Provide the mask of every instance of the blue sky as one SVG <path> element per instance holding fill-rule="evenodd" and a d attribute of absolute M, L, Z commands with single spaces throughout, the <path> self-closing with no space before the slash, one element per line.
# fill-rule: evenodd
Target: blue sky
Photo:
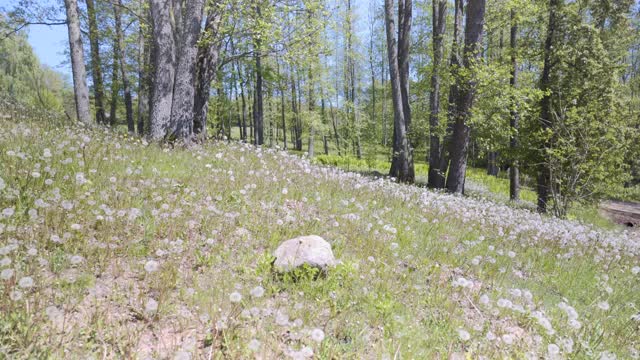
<path fill-rule="evenodd" d="M 29 41 L 41 62 L 64 74 L 70 75 L 71 71 L 67 53 L 68 49 L 68 35 L 66 26 L 53 26 L 33 25 L 28 28 Z"/>
<path fill-rule="evenodd" d="M 39 25 L 32 25 L 24 30 L 28 33 L 29 41 L 41 62 L 62 73 L 70 76 L 71 72 L 69 61 L 65 53 L 68 48 L 68 37 L 66 25 L 49 26 Z M 0 0 L 0 12 L 14 8 L 17 4 L 19 0 Z M 35 3 L 42 6 L 59 4 L 54 0 L 39 0 Z"/>

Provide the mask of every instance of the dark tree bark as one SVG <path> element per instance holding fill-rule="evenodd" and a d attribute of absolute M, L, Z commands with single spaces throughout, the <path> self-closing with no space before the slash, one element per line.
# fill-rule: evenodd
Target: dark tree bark
<path fill-rule="evenodd" d="M 255 79 L 253 118 L 254 125 L 255 145 L 261 146 L 264 142 L 264 114 L 263 85 L 262 52 L 261 54 L 262 40 L 257 36 L 254 40 Z M 261 9 L 259 4 L 255 8 L 257 18 L 261 19 Z"/>
<path fill-rule="evenodd" d="M 298 127 L 299 123 L 298 118 L 299 118 L 298 103 L 297 95 L 296 82 L 294 79 L 292 73 L 291 78 L 291 100 L 292 110 L 294 117 L 294 126 L 292 129 L 294 133 L 292 140 L 294 144 L 294 148 L 299 151 L 301 151 L 301 145 L 299 148 L 298 145 L 300 143 L 298 137 Z"/>
<path fill-rule="evenodd" d="M 173 91 L 175 75 L 175 62 L 174 35 L 170 20 L 171 16 L 171 0 L 151 0 L 151 14 L 153 22 L 153 37 L 154 47 L 153 58 L 154 68 L 152 92 L 150 110 L 150 136 L 152 140 L 161 140 L 165 138 L 170 134 L 171 110 L 173 99 Z"/>
<path fill-rule="evenodd" d="M 552 106 L 550 90 L 551 86 L 551 75 L 553 68 L 552 54 L 554 46 L 557 27 L 557 15 L 561 4 L 561 0 L 549 0 L 549 20 L 544 49 L 544 64 L 541 78 L 540 87 L 544 93 L 541 104 L 540 126 L 544 131 L 552 127 Z M 537 206 L 539 212 L 546 213 L 549 196 L 549 189 L 551 177 L 549 166 L 547 162 L 546 150 L 549 144 L 545 143 L 542 147 L 542 160 L 540 163 L 538 171 L 537 188 L 538 197 Z"/>
<path fill-rule="evenodd" d="M 518 136 L 519 124 L 519 114 L 517 108 L 518 103 L 513 103 L 513 110 L 511 111 L 510 124 L 512 134 L 510 138 L 510 148 L 512 158 L 509 171 L 510 171 L 510 199 L 513 201 L 518 201 L 520 196 L 520 188 L 519 167 L 518 156 L 517 156 L 519 144 Z M 516 10 L 512 9 L 510 14 L 511 20 L 510 38 L 511 58 L 511 72 L 510 85 L 516 89 L 518 82 L 517 43 L 518 27 L 516 16 Z"/>
<path fill-rule="evenodd" d="M 280 71 L 280 62 L 276 58 L 277 72 L 278 82 L 280 95 L 281 121 L 282 128 L 283 134 L 283 146 L 284 150 L 288 150 L 287 137 L 287 131 L 285 111 L 285 88 Z"/>
<path fill-rule="evenodd" d="M 390 172 L 390 176 L 397 178 L 401 182 L 413 182 L 415 178 L 413 163 L 412 152 L 407 133 L 407 122 L 404 114 L 401 79 L 399 55 L 395 37 L 395 30 L 393 8 L 393 0 L 385 0 L 385 16 L 388 60 L 392 92 L 392 96 L 394 112 L 394 142 L 393 157 Z M 404 9 L 403 22 L 410 21 L 406 19 L 407 9 Z M 411 10 L 408 9 L 408 14 L 410 18 Z"/>
<path fill-rule="evenodd" d="M 409 63 L 412 15 L 412 0 L 398 0 L 398 61 L 403 109 L 407 131 L 409 133 L 411 122 L 411 112 L 409 96 Z"/>
<path fill-rule="evenodd" d="M 96 13 L 94 0 L 86 0 L 89 28 L 89 37 L 91 53 L 91 63 L 94 93 L 94 97 L 96 113 L 96 121 L 100 124 L 105 124 L 104 95 L 104 89 L 102 71 L 102 66 L 99 47 L 99 38 Z"/>
<path fill-rule="evenodd" d="M 310 68 L 308 71 L 308 97 L 307 99 L 309 112 L 311 113 L 315 111 L 315 93 L 313 85 L 313 76 L 312 71 Z M 309 133 L 308 154 L 309 158 L 313 158 L 315 150 L 314 143 L 314 138 L 315 132 L 314 128 L 313 123 L 310 123 L 309 128 Z"/>
<path fill-rule="evenodd" d="M 456 80 L 458 76 L 459 68 L 462 64 L 462 60 L 460 48 L 462 41 L 462 24 L 464 13 L 464 0 L 455 0 L 455 4 L 452 47 L 449 63 L 449 69 L 452 80 L 454 79 L 449 89 L 448 100 L 447 126 L 441 149 L 440 162 L 440 173 L 444 176 L 447 174 L 449 166 L 451 153 L 453 126 L 458 112 L 457 107 L 457 99 L 459 95 L 459 88 Z M 445 183 L 442 188 L 446 187 L 446 180 Z"/>
<path fill-rule="evenodd" d="M 243 136 L 242 140 L 246 143 L 248 139 L 247 128 L 247 104 L 245 94 L 245 81 L 242 75 L 241 69 L 238 62 L 236 62 L 240 83 L 240 90 L 242 110 L 242 132 Z"/>
<path fill-rule="evenodd" d="M 202 38 L 204 40 L 198 50 L 197 69 L 194 105 L 194 114 L 193 127 L 194 133 L 202 138 L 206 137 L 207 120 L 211 83 L 215 77 L 217 72 L 220 47 L 220 30 L 222 15 L 218 2 L 217 1 L 208 8 L 204 31 Z M 244 100 L 244 91 L 242 94 Z"/>
<path fill-rule="evenodd" d="M 444 48 L 443 44 L 446 27 L 446 16 L 447 0 L 433 0 L 432 6 L 433 40 L 433 67 L 431 79 L 430 108 L 430 148 L 428 161 L 429 165 L 428 186 L 432 188 L 443 188 L 445 184 L 445 174 L 440 171 L 442 151 L 440 140 L 440 135 L 438 134 L 440 107 L 440 70 L 443 57 Z"/>
<path fill-rule="evenodd" d="M 91 123 L 89 105 L 89 91 L 86 80 L 86 73 L 81 35 L 77 1 L 75 0 L 65 0 L 65 2 L 71 59 L 72 72 L 77 119 L 82 123 L 87 125 Z"/>
<path fill-rule="evenodd" d="M 181 28 L 179 28 L 181 33 L 180 37 L 181 45 L 179 46 L 180 52 L 177 57 L 177 62 L 171 112 L 171 128 L 175 137 L 185 139 L 190 139 L 193 133 L 194 104 L 196 69 L 196 64 L 198 52 L 197 43 L 200 31 L 204 4 L 204 0 L 189 0 L 186 4 L 185 12 Z"/>
<path fill-rule="evenodd" d="M 138 105 L 137 114 L 138 118 L 137 127 L 137 132 L 139 136 L 143 136 L 146 132 L 145 127 L 145 123 L 149 129 L 148 121 L 150 112 L 149 95 L 150 90 L 149 86 L 150 82 L 149 76 L 151 68 L 150 46 L 146 34 L 145 28 L 141 21 L 138 36 Z M 143 12 L 145 13 L 140 14 L 140 18 L 148 18 L 148 11 Z M 141 8 L 144 8 L 144 0 L 140 0 L 140 4 Z"/>
<path fill-rule="evenodd" d="M 117 106 L 120 88 L 119 85 L 119 66 L 120 61 L 119 57 L 121 51 L 119 42 L 118 35 L 117 32 L 113 42 L 112 74 L 111 83 L 111 96 L 110 103 L 109 122 L 110 126 L 115 126 L 117 121 Z M 116 29 L 118 28 L 119 14 L 115 19 L 116 25 Z"/>
<path fill-rule="evenodd" d="M 451 155 L 451 162 L 446 185 L 449 192 L 460 194 L 464 193 L 464 187 L 467 163 L 467 159 L 470 136 L 470 130 L 468 122 L 475 95 L 475 81 L 472 77 L 463 84 L 460 84 L 457 105 L 457 112 L 453 132 Z M 482 39 L 486 0 L 471 0 L 467 6 L 467 14 L 465 32 L 464 66 L 466 70 L 471 70 L 475 63 L 479 60 L 481 55 L 480 50 Z"/>
<path fill-rule="evenodd" d="M 126 57 L 124 40 L 121 22 L 120 8 L 122 5 L 122 0 L 118 0 L 118 5 L 114 5 L 114 9 L 117 44 L 117 49 L 119 53 L 118 57 L 122 79 L 122 82 L 124 94 L 125 108 L 128 131 L 131 135 L 135 133 L 135 127 L 133 113 L 133 108 L 131 90 L 129 79 L 126 72 L 126 63 L 125 61 Z"/>
<path fill-rule="evenodd" d="M 498 160 L 498 153 L 494 151 L 489 151 L 487 154 L 487 175 L 493 176 L 497 177 L 499 173 Z"/>

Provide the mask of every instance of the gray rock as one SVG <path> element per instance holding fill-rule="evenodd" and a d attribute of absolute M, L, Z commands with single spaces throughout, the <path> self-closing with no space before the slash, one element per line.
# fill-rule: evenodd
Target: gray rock
<path fill-rule="evenodd" d="M 280 271 L 289 271 L 305 264 L 325 270 L 329 266 L 334 266 L 336 263 L 330 244 L 321 237 L 313 235 L 299 237 L 285 241 L 275 250 L 274 254 L 275 258 L 274 267 Z"/>

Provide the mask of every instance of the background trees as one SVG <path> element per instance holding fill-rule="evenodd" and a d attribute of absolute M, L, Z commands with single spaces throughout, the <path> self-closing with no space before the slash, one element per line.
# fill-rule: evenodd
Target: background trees
<path fill-rule="evenodd" d="M 538 208 L 564 216 L 573 201 L 591 201 L 613 187 L 631 186 L 639 181 L 638 150 L 639 102 L 638 9 L 631 0 L 570 2 L 565 0 L 433 0 L 369 1 L 366 8 L 350 0 L 199 0 L 90 0 L 77 2 L 68 0 L 64 8 L 46 7 L 27 1 L 4 12 L 2 45 L 7 51 L 25 36 L 22 29 L 33 22 L 63 23 L 69 28 L 77 117 L 88 124 L 91 110 L 98 122 L 116 127 L 126 124 L 128 130 L 158 140 L 225 138 L 307 152 L 309 156 L 328 154 L 390 162 L 390 175 L 407 183 L 415 180 L 414 163 L 428 162 L 429 166 L 428 186 L 463 193 L 467 165 L 486 168 L 491 175 L 511 178 L 511 200 L 518 200 L 520 186 L 536 187 L 539 195 Z M 46 107 L 55 102 L 53 72 L 43 69 L 27 81 L 7 81 L 28 72 L 23 65 L 36 63 L 22 61 L 20 66 L 5 65 L 3 91 L 19 97 L 21 84 L 34 91 L 29 100 Z M 83 80 L 84 64 L 88 64 L 88 88 Z"/>

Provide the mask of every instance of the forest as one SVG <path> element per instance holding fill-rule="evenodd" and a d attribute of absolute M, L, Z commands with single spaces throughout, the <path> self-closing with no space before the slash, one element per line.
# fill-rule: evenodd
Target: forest
<path fill-rule="evenodd" d="M 640 2 L 629 0 L 9 0 L 0 4 L 0 358 L 41 359 L 403 359 L 639 359 L 640 351 Z M 32 38 L 38 27 L 62 29 L 69 40 L 58 50 L 65 60 L 57 67 L 37 52 Z"/>
<path fill-rule="evenodd" d="M 604 197 L 638 199 L 638 106 L 639 11 L 633 0 L 581 1 L 452 1 L 364 2 L 317 0 L 293 1 L 113 1 L 89 0 L 83 3 L 68 0 L 64 5 L 23 2 L 5 12 L 3 50 L 8 55 L 22 41 L 20 29 L 34 23 L 66 24 L 70 34 L 69 52 L 73 73 L 75 108 L 67 108 L 67 116 L 85 123 L 127 128 L 128 132 L 159 142 L 195 142 L 214 137 L 297 151 L 330 163 L 340 162 L 334 156 L 389 161 L 388 175 L 407 184 L 416 181 L 415 163 L 428 163 L 428 175 L 418 179 L 432 188 L 463 194 L 467 166 L 486 168 L 487 174 L 510 178 L 510 198 L 518 201 L 521 185 L 536 189 L 538 211 L 564 217 L 573 203 L 591 203 Z M 13 97 L 21 98 L 10 74 L 31 71 L 17 68 L 37 66 L 9 56 L 5 61 L 4 89 Z M 30 88 L 42 93 L 41 79 L 30 79 Z M 49 106 L 50 99 L 30 99 L 37 106 Z"/>

